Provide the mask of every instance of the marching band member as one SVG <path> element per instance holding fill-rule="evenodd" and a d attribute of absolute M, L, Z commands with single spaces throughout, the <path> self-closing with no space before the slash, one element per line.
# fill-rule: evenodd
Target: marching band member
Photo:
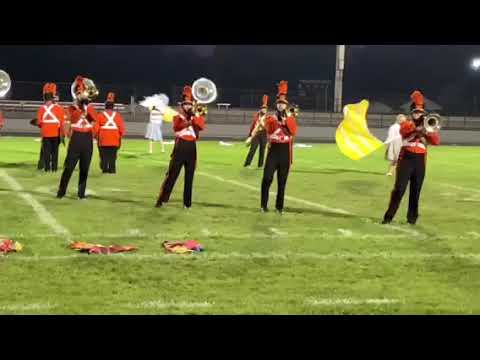
<path fill-rule="evenodd" d="M 42 168 L 47 172 L 49 171 L 56 172 L 58 167 L 58 150 L 61 140 L 64 136 L 64 127 L 65 113 L 63 108 L 54 102 L 57 89 L 56 84 L 52 83 L 46 83 L 43 88 L 43 95 L 45 103 L 41 106 L 37 112 L 37 126 L 41 129 L 42 145 L 41 151 L 42 161 L 39 161 L 38 168 Z"/>
<path fill-rule="evenodd" d="M 149 108 L 150 114 L 149 122 L 147 126 L 147 130 L 145 138 L 149 140 L 149 153 L 152 154 L 153 152 L 153 145 L 154 141 L 159 141 L 161 145 L 161 152 L 164 153 L 165 149 L 162 132 L 163 114 L 160 110 L 153 106 Z"/>
<path fill-rule="evenodd" d="M 424 99 L 422 93 L 418 91 L 414 91 L 411 96 L 412 101 L 411 108 L 412 119 L 409 119 L 400 125 L 400 132 L 403 142 L 397 167 L 396 181 L 393 190 L 391 194 L 389 206 L 384 216 L 382 224 L 389 224 L 393 219 L 397 211 L 408 184 L 410 181 L 410 189 L 407 219 L 408 223 L 414 225 L 419 215 L 418 211 L 420 194 L 425 175 L 427 148 L 428 144 L 435 145 L 439 145 L 440 141 L 440 137 L 438 132 L 427 132 L 424 126 L 424 117 L 426 113 L 424 107 Z"/>
<path fill-rule="evenodd" d="M 196 146 L 196 142 L 199 138 L 199 132 L 205 129 L 205 119 L 203 115 L 195 111 L 193 105 L 192 88 L 186 85 L 183 90 L 183 100 L 178 114 L 173 118 L 173 128 L 175 132 L 175 143 L 166 177 L 161 187 L 160 193 L 155 207 L 160 207 L 165 203 L 169 201 L 170 195 L 180 172 L 183 166 L 185 169 L 185 173 L 183 199 L 184 208 L 189 209 L 192 203 L 192 187 L 197 158 Z"/>
<path fill-rule="evenodd" d="M 114 111 L 115 99 L 115 94 L 112 92 L 108 93 L 105 105 L 105 111 L 98 114 L 96 122 L 94 126 L 94 133 L 98 142 L 102 172 L 114 174 L 116 173 L 116 166 L 117 152 L 121 145 L 122 138 L 125 134 L 125 127 L 123 118 L 119 112 Z"/>
<path fill-rule="evenodd" d="M 269 144 L 266 162 L 262 181 L 261 196 L 261 208 L 263 212 L 268 212 L 268 205 L 269 191 L 275 172 L 277 173 L 278 188 L 276 202 L 276 209 L 281 215 L 284 207 L 284 197 L 286 184 L 293 156 L 293 139 L 297 132 L 297 125 L 296 120 L 292 113 L 287 113 L 288 99 L 287 101 L 288 83 L 285 81 L 281 81 L 278 88 L 278 92 L 276 104 L 277 109 L 276 114 L 267 117 L 265 124 Z"/>
<path fill-rule="evenodd" d="M 67 155 L 57 195 L 57 199 L 65 196 L 70 178 L 78 162 L 80 170 L 79 174 L 78 195 L 78 199 L 85 199 L 85 194 L 88 175 L 93 149 L 93 124 L 97 118 L 97 114 L 93 106 L 89 102 L 89 95 L 84 80 L 80 75 L 75 80 L 74 90 L 76 99 L 74 104 L 68 107 L 66 125 L 69 127 L 68 134 L 71 138 L 69 143 Z"/>
<path fill-rule="evenodd" d="M 255 114 L 250 128 L 249 135 L 248 139 L 246 141 L 247 145 L 251 145 L 245 161 L 244 167 L 249 167 L 252 161 L 256 151 L 257 147 L 259 146 L 258 168 L 263 167 L 265 148 L 266 148 L 267 138 L 265 128 L 265 120 L 267 115 L 268 107 L 268 95 L 263 95 L 262 105 L 260 111 Z"/>
<path fill-rule="evenodd" d="M 386 175 L 389 176 L 393 176 L 398 160 L 403 141 L 400 132 L 400 127 L 403 122 L 407 120 L 406 116 L 403 114 L 398 114 L 396 121 L 393 125 L 391 125 L 388 131 L 388 136 L 385 142 L 387 146 L 385 156 L 386 160 L 390 163 L 388 171 Z"/>

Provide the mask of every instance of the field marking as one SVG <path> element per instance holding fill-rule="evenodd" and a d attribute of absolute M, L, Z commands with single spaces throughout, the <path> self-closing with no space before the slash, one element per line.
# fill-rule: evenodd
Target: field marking
<path fill-rule="evenodd" d="M 51 228 L 57 235 L 61 235 L 63 236 L 70 237 L 71 235 L 68 229 L 61 225 L 51 213 L 39 202 L 31 195 L 27 193 L 23 192 L 22 186 L 12 177 L 4 170 L 0 170 L 0 176 L 10 187 L 13 190 L 28 204 L 32 207 L 38 216 L 40 221 Z"/>
<path fill-rule="evenodd" d="M 269 228 L 270 231 L 274 234 L 280 236 L 288 236 L 288 232 L 284 232 L 272 227 L 273 228 Z"/>
<path fill-rule="evenodd" d="M 302 199 L 290 196 L 285 195 L 285 199 L 291 201 L 304 204 L 324 210 L 333 213 L 345 215 L 354 215 L 354 214 L 343 209 L 334 208 L 321 204 L 312 202 Z M 196 171 L 197 174 L 214 179 L 220 182 L 229 183 L 239 187 L 242 187 L 256 192 L 260 192 L 260 189 L 256 187 L 243 183 L 233 180 L 229 180 L 216 175 L 211 174 L 201 171 Z M 156 160 L 160 163 L 168 165 L 168 162 L 164 161 Z M 274 192 L 270 192 L 270 195 L 274 196 L 275 194 Z"/>
<path fill-rule="evenodd" d="M 341 298 L 326 298 L 322 299 L 306 299 L 305 303 L 312 306 L 336 306 L 340 305 L 344 306 L 357 305 L 384 305 L 401 303 L 401 301 L 397 299 L 390 299 L 384 298 L 374 299 L 376 298 L 368 299 Z"/>
<path fill-rule="evenodd" d="M 147 234 L 133 229 L 125 233 L 110 234 L 100 233 L 88 233 L 70 234 L 70 239 L 81 238 L 112 239 L 122 239 L 129 238 L 140 239 L 144 238 L 149 239 L 155 238 L 160 239 L 164 239 L 181 240 L 190 237 L 198 238 L 198 236 L 191 235 L 184 233 L 167 233 Z M 242 233 L 232 234 L 214 233 L 204 229 L 201 232 L 203 236 L 210 238 L 222 237 L 240 239 L 263 238 L 282 237 L 316 239 L 314 238 L 333 239 L 344 239 L 346 234 L 330 233 L 320 232 L 316 234 L 296 234 L 286 233 L 282 234 L 266 233 L 250 233 L 240 234 Z M 412 239 L 411 233 L 407 229 L 408 234 L 403 235 L 387 234 L 369 234 L 352 232 L 352 238 L 364 240 L 369 239 Z M 457 235 L 444 235 L 432 236 L 420 234 L 422 236 L 422 240 L 430 238 L 434 238 L 440 240 L 470 240 L 474 238 L 480 237 L 480 234 L 476 232 L 469 232 Z M 4 233 L 6 234 L 0 234 L 0 238 L 23 239 L 31 238 L 40 239 L 58 238 L 60 235 L 50 234 L 26 234 L 22 233 L 12 234 Z"/>
<path fill-rule="evenodd" d="M 333 213 L 345 215 L 354 215 L 354 214 L 345 210 L 336 208 L 329 207 L 325 205 L 321 204 L 290 196 L 285 195 L 285 199 L 291 201 L 304 204 L 324 210 Z M 216 175 L 214 175 L 200 171 L 197 171 L 198 174 L 207 177 L 215 179 L 221 182 L 233 184 L 233 185 L 255 191 L 256 192 L 260 192 L 260 189 L 256 187 L 243 183 L 233 180 L 228 180 Z M 270 195 L 274 196 L 275 194 L 274 192 L 270 192 Z"/>
<path fill-rule="evenodd" d="M 315 207 L 329 212 L 344 215 L 359 216 L 355 214 L 347 211 L 343 209 L 333 208 L 329 207 L 325 205 L 285 195 L 285 199 L 295 202 L 304 204 L 315 208 Z M 256 192 L 260 192 L 260 189 L 250 185 L 238 182 L 239 181 L 225 179 L 219 176 L 207 173 L 200 171 L 196 171 L 197 174 L 217 180 L 221 182 L 228 183 L 251 190 Z M 409 230 L 394 226 L 389 226 L 390 229 L 404 232 L 409 233 L 412 235 L 418 236 L 421 234 L 414 230 Z M 373 223 L 370 219 L 363 217 L 359 217 L 363 220 L 374 225 L 384 227 L 384 225 L 377 223 Z M 160 160 L 156 160 L 157 162 L 166 165 L 170 163 L 165 161 Z M 270 192 L 271 197 L 275 195 L 274 192 Z"/>
<path fill-rule="evenodd" d="M 125 237 L 140 237 L 142 238 L 148 236 L 139 229 L 130 229 L 126 232 L 125 236 L 126 235 Z M 115 235 L 114 233 L 113 235 Z"/>
<path fill-rule="evenodd" d="M 207 308 L 212 307 L 215 303 L 203 302 L 177 302 L 171 301 L 167 302 L 160 300 L 155 301 L 148 301 L 137 304 L 133 304 L 129 303 L 125 305 L 126 307 L 133 308 L 149 309 L 150 308 L 158 309 L 173 308 Z"/>
<path fill-rule="evenodd" d="M 463 187 L 456 185 L 445 183 L 439 183 L 437 184 L 445 187 L 449 187 L 458 190 L 467 192 L 471 192 L 480 194 L 480 189 L 476 189 L 472 188 Z"/>
<path fill-rule="evenodd" d="M 0 311 L 17 311 L 36 310 L 40 310 L 51 309 L 57 307 L 57 305 L 48 303 L 45 304 L 41 303 L 34 303 L 30 304 L 16 304 L 4 305 L 0 305 Z"/>
<path fill-rule="evenodd" d="M 391 229 L 406 233 L 416 236 L 427 236 L 423 234 L 421 234 L 417 231 L 412 229 L 408 229 L 394 225 L 388 224 L 384 225 L 382 226 L 384 226 Z"/>
<path fill-rule="evenodd" d="M 338 239 L 345 238 L 345 234 L 333 234 L 322 232 L 315 234 L 292 234 L 276 229 L 276 233 L 270 228 L 271 233 L 244 233 L 228 234 L 207 232 L 202 230 L 202 234 L 207 237 L 223 237 L 239 239 L 264 238 L 280 237 L 297 238 L 310 238 Z M 184 233 L 165 233 L 149 234 L 143 233 L 137 229 L 132 229 L 125 233 L 112 234 L 100 233 L 90 233 L 70 234 L 71 239 L 80 238 L 113 239 L 136 238 L 170 238 L 174 240 L 183 239 L 190 237 L 198 237 Z M 382 238 L 389 239 L 394 239 L 411 238 L 411 236 L 404 235 L 382 234 L 374 234 L 352 233 L 351 237 L 357 237 L 360 239 L 366 239 L 371 238 L 378 239 Z M 12 239 L 19 238 L 56 238 L 59 236 L 54 234 L 26 234 L 21 233 L 17 234 L 3 235 Z"/>
<path fill-rule="evenodd" d="M 340 228 L 336 230 L 345 237 L 351 237 L 353 236 L 353 232 L 349 230 L 341 229 Z"/>
<path fill-rule="evenodd" d="M 163 260 L 174 261 L 186 261 L 193 258 L 195 261 L 204 260 L 215 260 L 228 259 L 253 260 L 257 259 L 276 260 L 281 260 L 283 261 L 305 259 L 324 261 L 347 260 L 429 260 L 462 259 L 476 262 L 480 262 L 480 253 L 453 253 L 449 254 L 441 253 L 419 253 L 397 252 L 357 253 L 347 253 L 343 252 L 335 253 L 320 253 L 310 252 L 298 253 L 286 252 L 242 253 L 237 252 L 223 253 L 213 253 L 203 252 L 196 254 L 190 254 L 180 255 L 164 253 L 151 254 L 125 253 L 106 255 L 91 255 L 78 253 L 70 255 L 46 256 L 38 256 L 12 255 L 0 256 L 0 261 L 47 261 L 68 260 L 80 258 L 89 259 L 101 259 L 137 261 L 159 261 Z"/>
<path fill-rule="evenodd" d="M 128 190 L 117 188 L 102 188 L 102 190 L 109 192 L 130 192 L 132 191 Z"/>

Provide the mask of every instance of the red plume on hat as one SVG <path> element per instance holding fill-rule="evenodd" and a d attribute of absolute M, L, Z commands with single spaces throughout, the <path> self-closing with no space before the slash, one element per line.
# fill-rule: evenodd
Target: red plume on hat
<path fill-rule="evenodd" d="M 279 83 L 278 87 L 277 102 L 283 102 L 288 104 L 287 96 L 288 90 L 288 82 L 283 80 Z"/>
<path fill-rule="evenodd" d="M 51 94 L 54 96 L 55 96 L 57 91 L 57 87 L 55 83 L 46 83 L 43 88 L 43 95 L 47 94 Z"/>
<path fill-rule="evenodd" d="M 424 112 L 425 104 L 424 97 L 422 93 L 420 91 L 416 90 L 410 95 L 412 102 L 411 107 L 411 111 L 420 111 Z"/>
<path fill-rule="evenodd" d="M 268 106 L 269 96 L 267 95 L 263 95 L 262 102 L 262 106 L 260 107 L 264 108 L 268 108 Z"/>
<path fill-rule="evenodd" d="M 107 95 L 106 102 L 109 103 L 115 103 L 115 94 L 113 92 L 109 92 Z"/>
<path fill-rule="evenodd" d="M 193 101 L 192 89 L 190 85 L 189 87 L 188 85 L 183 88 L 182 97 L 182 103 L 192 103 Z"/>

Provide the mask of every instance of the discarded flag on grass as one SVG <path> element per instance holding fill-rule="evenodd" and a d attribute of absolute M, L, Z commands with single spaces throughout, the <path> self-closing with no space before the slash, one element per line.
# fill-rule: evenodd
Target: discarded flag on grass
<path fill-rule="evenodd" d="M 5 255 L 10 252 L 21 252 L 23 249 L 23 245 L 17 242 L 12 242 L 14 241 L 7 239 L 5 239 L 0 242 L 0 252 L 4 254 Z"/>
<path fill-rule="evenodd" d="M 82 242 L 73 242 L 68 248 L 83 252 L 87 252 L 90 254 L 111 254 L 116 253 L 133 251 L 139 248 L 132 246 L 124 246 L 116 245 L 106 246 L 98 244 L 93 244 Z"/>
<path fill-rule="evenodd" d="M 182 254 L 189 253 L 205 251 L 202 245 L 196 241 L 194 240 L 188 240 L 183 242 L 165 241 L 163 244 L 164 249 L 165 247 L 166 252 L 178 254 Z"/>

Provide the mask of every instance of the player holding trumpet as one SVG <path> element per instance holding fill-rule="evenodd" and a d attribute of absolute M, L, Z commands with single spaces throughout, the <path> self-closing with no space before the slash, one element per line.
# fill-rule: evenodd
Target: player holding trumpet
<path fill-rule="evenodd" d="M 259 112 L 255 113 L 249 132 L 249 136 L 246 141 L 246 145 L 249 146 L 249 151 L 245 160 L 244 167 L 249 167 L 256 153 L 257 147 L 259 147 L 258 168 L 264 167 L 263 166 L 265 150 L 267 142 L 267 136 L 265 128 L 265 121 L 267 117 L 268 107 L 268 96 L 264 94 L 262 101 L 262 105 Z"/>

